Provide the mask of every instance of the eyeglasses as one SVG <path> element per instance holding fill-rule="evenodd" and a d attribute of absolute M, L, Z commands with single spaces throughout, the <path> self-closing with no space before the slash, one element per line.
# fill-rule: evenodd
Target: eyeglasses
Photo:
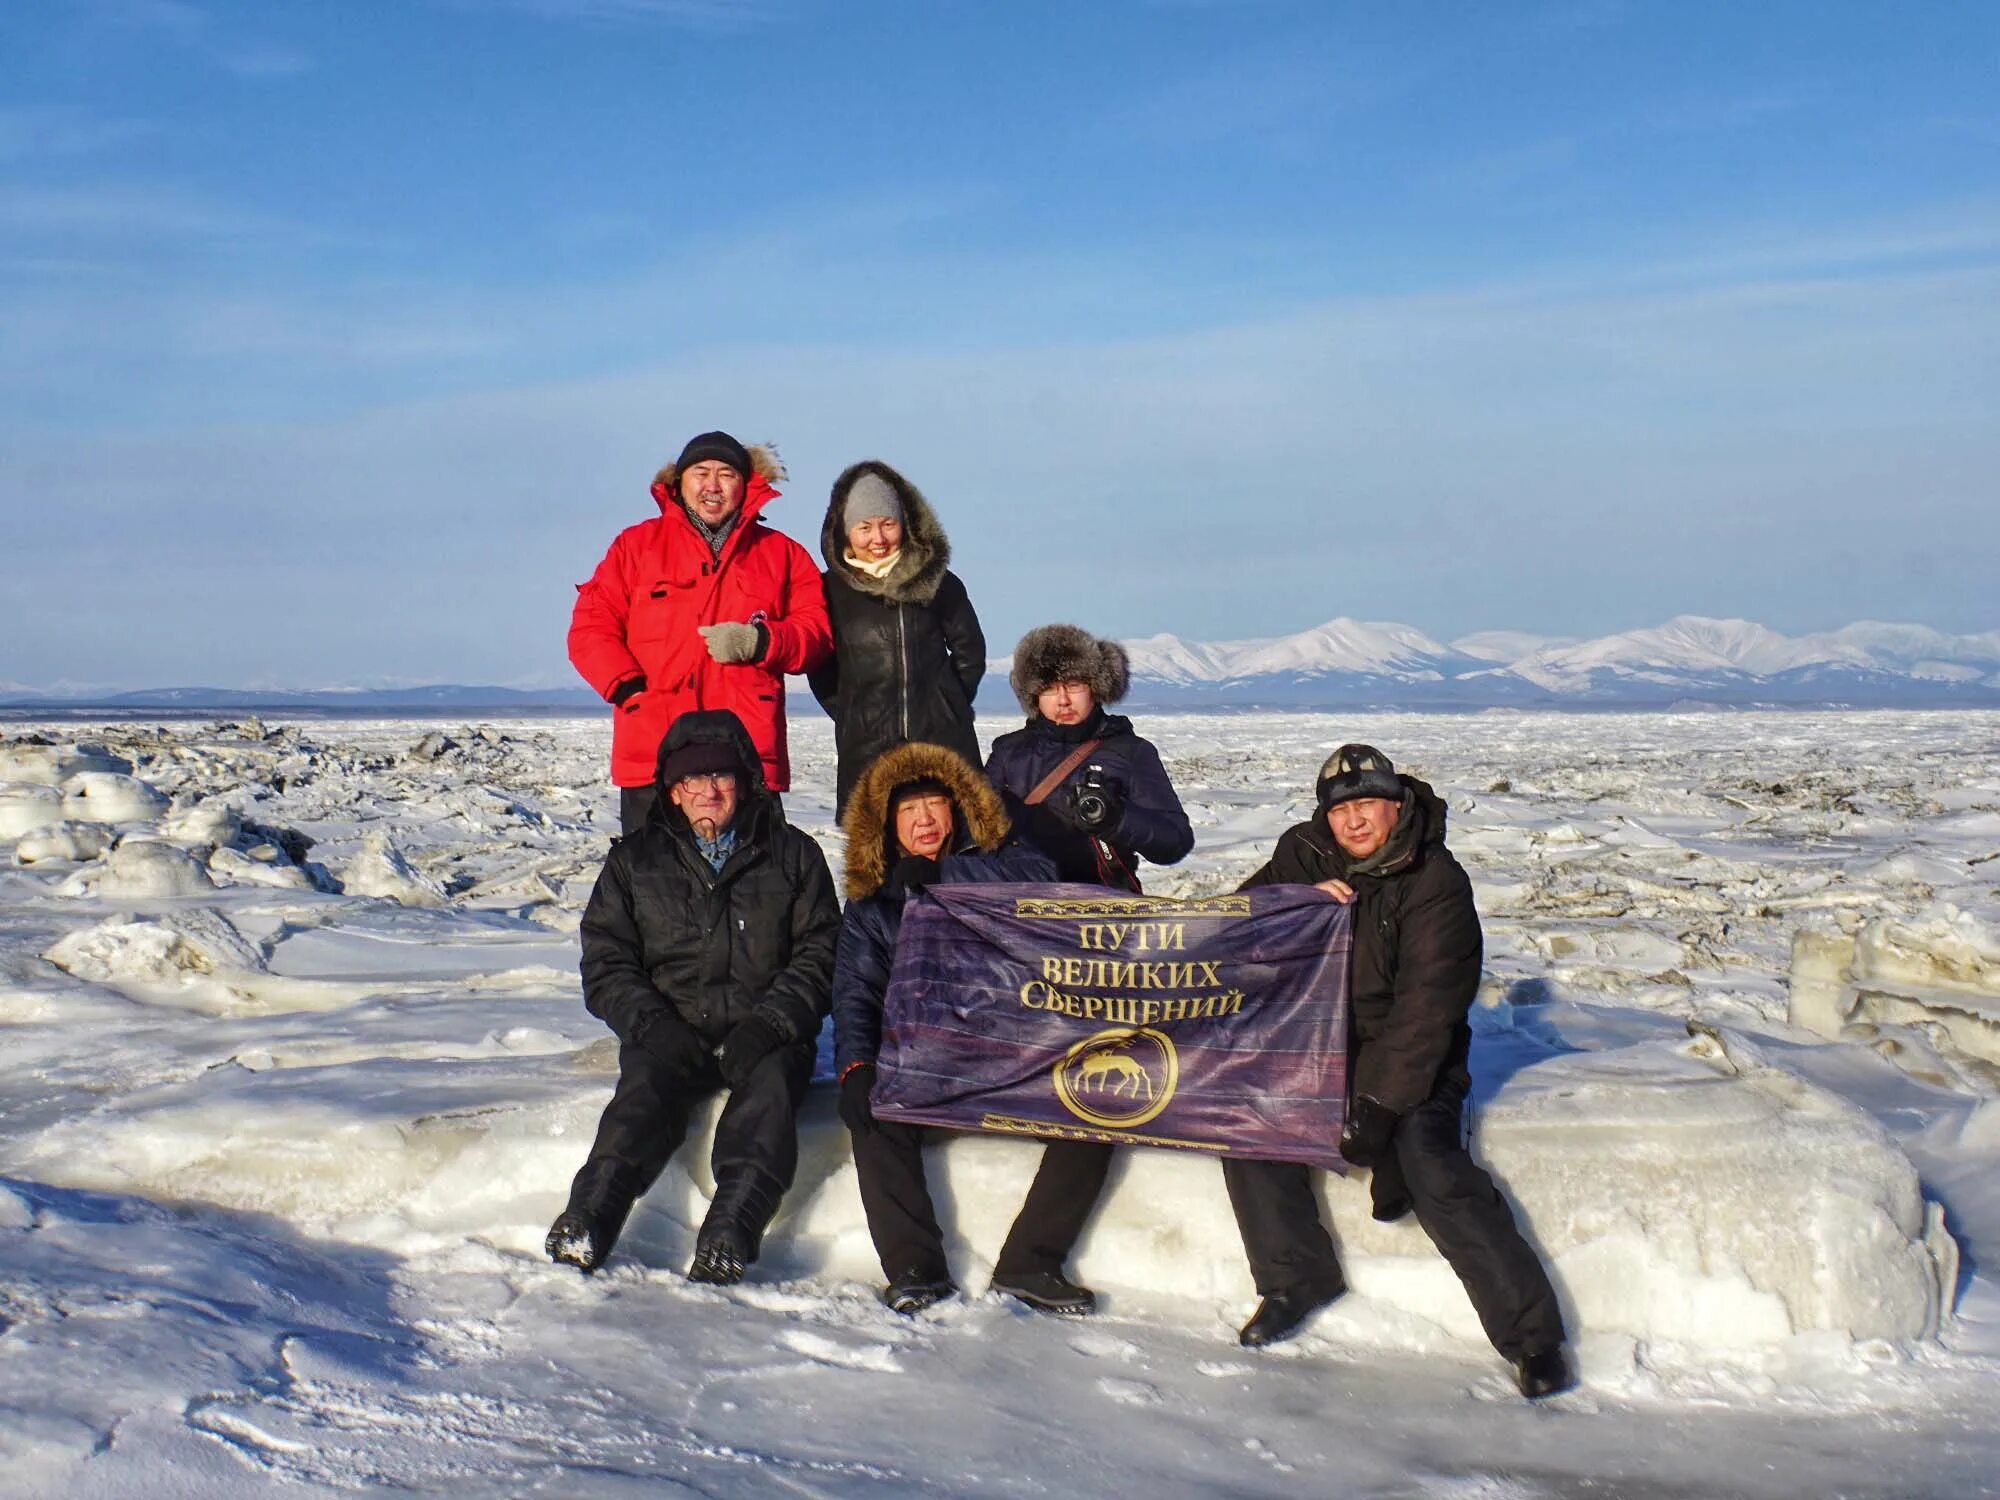
<path fill-rule="evenodd" d="M 733 789 L 736 778 L 733 772 L 719 772 L 715 773 L 695 773 L 678 779 L 677 785 L 692 791 Z"/>

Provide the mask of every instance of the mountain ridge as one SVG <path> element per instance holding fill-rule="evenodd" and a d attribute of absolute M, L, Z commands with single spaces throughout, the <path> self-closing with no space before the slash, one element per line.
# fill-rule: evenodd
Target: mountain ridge
<path fill-rule="evenodd" d="M 1455 708 L 1508 707 L 1823 706 L 2000 707 L 2000 630 L 1958 636 L 1920 625 L 1863 620 L 1829 631 L 1790 637 L 1753 621 L 1683 614 L 1658 625 L 1583 640 L 1510 631 L 1482 631 L 1443 642 L 1408 624 L 1338 617 L 1289 635 L 1203 642 L 1167 633 L 1129 639 L 1135 707 Z M 181 687 L 110 691 L 38 691 L 12 682 L 0 685 L 0 708 L 13 711 L 144 710 L 285 710 L 345 713 L 597 710 L 601 700 L 582 686 L 534 688 L 449 684 L 317 689 Z M 992 660 L 980 697 L 989 709 L 1012 705 L 1006 682 L 1010 657 Z"/>

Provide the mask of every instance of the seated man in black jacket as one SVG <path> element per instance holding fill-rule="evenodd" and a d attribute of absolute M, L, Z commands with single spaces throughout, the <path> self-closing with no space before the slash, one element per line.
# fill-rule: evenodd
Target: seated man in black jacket
<path fill-rule="evenodd" d="M 925 1177 L 920 1147 L 938 1133 L 930 1128 L 875 1118 L 869 1103 L 883 1031 L 884 1004 L 906 902 L 911 893 L 933 883 L 1053 881 L 1054 861 L 1031 844 L 1013 839 L 1001 798 L 980 772 L 950 748 L 910 742 L 878 755 L 858 778 L 845 811 L 847 907 L 843 916 L 833 983 L 833 1008 L 841 1117 L 850 1128 L 862 1205 L 888 1284 L 882 1297 L 895 1311 L 912 1314 L 956 1292 Z"/>
<path fill-rule="evenodd" d="M 814 839 L 787 825 L 747 732 L 732 712 L 690 712 L 675 720 L 657 754 L 655 811 L 641 829 L 614 844 L 585 911 L 581 929 L 584 1002 L 619 1037 L 619 1080 L 590 1152 L 545 1245 L 552 1259 L 592 1271 L 609 1255 L 635 1199 L 652 1185 L 686 1135 L 693 1106 L 705 1095 L 727 1088 L 711 1154 L 715 1192 L 698 1237 L 688 1279 L 720 1285 L 739 1281 L 797 1168 L 796 1118 L 813 1068 L 817 1035 L 826 1014 L 840 917 L 826 861 Z"/>
<path fill-rule="evenodd" d="M 1446 807 L 1426 783 L 1396 772 L 1386 756 L 1366 745 L 1343 745 L 1323 765 L 1317 784 L 1318 816 L 1282 834 L 1271 859 L 1243 885 L 1312 884 L 1354 907 L 1348 1112 L 1339 1150 L 1351 1164 L 1371 1169 L 1376 1218 L 1393 1219 L 1410 1210 L 1462 1282 L 1489 1338 L 1514 1367 L 1519 1387 L 1531 1400 L 1572 1386 L 1557 1295 L 1493 1182 L 1466 1150 L 1461 1119 L 1469 1085 L 1467 1015 L 1480 981 L 1482 937 L 1469 879 L 1444 844 Z M 1312 1311 L 1340 1296 L 1345 1284 L 1304 1166 L 1228 1158 L 1222 1166 L 1262 1303 L 1239 1337 L 1253 1348 L 1289 1337 Z"/>

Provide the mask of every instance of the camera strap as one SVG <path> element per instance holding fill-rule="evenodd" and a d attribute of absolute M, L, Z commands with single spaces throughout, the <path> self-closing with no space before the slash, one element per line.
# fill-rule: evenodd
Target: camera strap
<path fill-rule="evenodd" d="M 1022 799 L 1025 805 L 1033 806 L 1042 803 L 1065 779 L 1079 768 L 1102 744 L 1102 737 L 1082 742 Z"/>

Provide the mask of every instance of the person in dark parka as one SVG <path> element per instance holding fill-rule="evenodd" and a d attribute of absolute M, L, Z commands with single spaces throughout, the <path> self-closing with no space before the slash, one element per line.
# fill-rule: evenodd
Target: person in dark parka
<path fill-rule="evenodd" d="M 763 779 L 759 754 L 740 720 L 726 709 L 690 712 L 676 719 L 657 752 L 655 808 L 642 828 L 614 843 L 581 921 L 584 1002 L 619 1038 L 619 1082 L 546 1246 L 552 1259 L 593 1271 L 608 1255 L 636 1198 L 651 1186 L 686 1136 L 691 1110 L 702 1096 L 728 1089 L 711 1150 L 715 1193 L 698 1235 L 689 1279 L 719 1284 L 740 1280 L 797 1168 L 796 1116 L 810 1080 L 820 1027 L 827 1012 L 840 916 L 827 863 L 815 840 L 789 825 Z"/>
<path fill-rule="evenodd" d="M 1154 745 L 1134 732 L 1128 717 L 1105 713 L 1129 688 L 1129 663 L 1124 647 L 1064 623 L 1032 629 L 1016 647 L 1009 681 L 1029 719 L 1024 727 L 994 741 L 986 773 L 1007 799 L 1022 835 L 1052 856 L 1062 879 L 1138 892 L 1140 859 L 1167 866 L 1183 859 L 1193 847 L 1193 831 Z M 1068 1279 L 1064 1266 L 1100 1194 L 1116 1148 L 1095 1142 L 1057 1141 L 1046 1147 L 1036 1178 L 996 1261 L 993 1286 L 1038 1310 L 1078 1316 L 1094 1310 L 1094 1294 Z M 1091 747 L 1045 796 L 1029 803 L 1046 780 L 1087 745 Z"/>
<path fill-rule="evenodd" d="M 955 1292 L 923 1167 L 920 1147 L 939 1132 L 873 1116 L 869 1103 L 882 1036 L 884 1003 L 906 901 L 928 885 L 973 882 L 1046 882 L 1055 879 L 1054 865 L 1038 848 L 1012 837 L 1001 799 L 973 764 L 945 747 L 911 742 L 883 753 L 861 774 L 842 822 L 846 838 L 845 907 L 833 980 L 833 1012 L 841 1114 L 849 1128 L 865 1214 L 888 1283 L 883 1299 L 898 1312 L 914 1313 Z"/>
<path fill-rule="evenodd" d="M 1243 885 L 1312 884 L 1354 908 L 1350 987 L 1351 1031 L 1348 1111 L 1339 1150 L 1351 1164 L 1371 1169 L 1375 1216 L 1391 1220 L 1410 1210 L 1460 1278 L 1492 1344 L 1513 1364 L 1522 1393 L 1536 1399 L 1572 1386 L 1558 1299 L 1539 1260 L 1517 1228 L 1510 1207 L 1466 1148 L 1461 1118 L 1470 1083 L 1468 1014 L 1481 974 L 1482 936 L 1469 878 L 1445 845 L 1446 807 L 1428 784 L 1397 772 L 1387 757 L 1367 745 L 1343 745 L 1325 762 L 1317 782 L 1317 816 L 1281 835 L 1271 859 Z M 1227 1158 L 1222 1168 L 1262 1302 L 1240 1337 L 1250 1347 L 1290 1336 L 1311 1312 L 1340 1295 L 1345 1284 L 1304 1166 Z"/>
<path fill-rule="evenodd" d="M 906 740 L 940 744 L 978 765 L 973 700 L 986 669 L 986 642 L 964 585 L 949 569 L 950 542 L 925 497 L 893 467 L 869 459 L 846 469 L 834 483 L 822 530 L 823 579 L 834 638 L 834 654 L 808 675 L 813 694 L 835 723 L 837 811 L 843 811 L 861 771 L 883 751 Z"/>

